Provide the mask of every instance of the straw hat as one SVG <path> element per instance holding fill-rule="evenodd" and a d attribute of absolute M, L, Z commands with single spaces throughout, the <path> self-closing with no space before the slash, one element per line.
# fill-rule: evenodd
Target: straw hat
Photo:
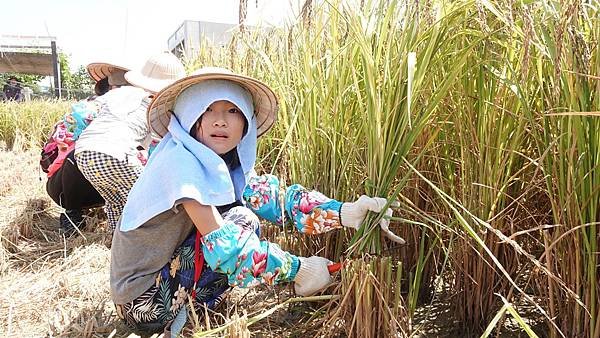
<path fill-rule="evenodd" d="M 177 80 L 183 78 L 185 75 L 185 68 L 178 58 L 170 52 L 163 52 L 149 58 L 141 70 L 130 71 L 125 74 L 125 78 L 128 82 L 137 87 L 142 88 L 148 91 L 155 93 L 159 91 L 163 88 Z"/>
<path fill-rule="evenodd" d="M 123 66 L 118 65 L 110 63 L 102 62 L 95 62 L 87 65 L 87 70 L 90 76 L 93 80 L 97 82 L 107 77 L 116 70 L 124 71 L 125 72 L 129 71 L 129 69 Z"/>
<path fill-rule="evenodd" d="M 270 129 L 277 119 L 278 103 L 275 93 L 265 84 L 253 78 L 233 73 L 227 69 L 214 67 L 206 67 L 198 70 L 189 76 L 179 80 L 166 87 L 155 96 L 148 109 L 148 122 L 152 131 L 162 137 L 168 132 L 168 127 L 173 108 L 177 97 L 187 88 L 195 84 L 208 80 L 226 80 L 231 81 L 243 87 L 251 94 L 254 105 L 258 138 Z"/>

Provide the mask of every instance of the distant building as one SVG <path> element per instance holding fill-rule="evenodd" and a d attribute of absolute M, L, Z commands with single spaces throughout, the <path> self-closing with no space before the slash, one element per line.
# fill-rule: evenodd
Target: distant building
<path fill-rule="evenodd" d="M 236 24 L 230 24 L 201 21 L 197 21 L 185 20 L 180 26 L 168 39 L 168 47 L 171 52 L 181 59 L 185 57 L 191 57 L 197 54 L 200 48 L 202 41 L 206 41 L 218 46 L 224 46 L 231 40 L 232 33 L 237 26 Z"/>
<path fill-rule="evenodd" d="M 60 98 L 61 96 L 61 90 L 60 69 L 56 43 L 56 37 L 48 36 L 0 35 L 0 73 L 12 73 L 33 74 L 53 77 L 55 91 L 55 95 Z"/>

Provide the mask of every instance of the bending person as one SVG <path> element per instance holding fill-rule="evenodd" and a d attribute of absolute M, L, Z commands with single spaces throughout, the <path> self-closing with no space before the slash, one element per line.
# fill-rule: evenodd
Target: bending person
<path fill-rule="evenodd" d="M 113 231 L 124 206 L 130 189 L 141 173 L 146 160 L 139 152 L 139 148 L 148 149 L 151 139 L 146 118 L 146 110 L 153 94 L 169 84 L 185 75 L 184 67 L 172 53 L 164 52 L 149 58 L 140 71 L 130 71 L 124 74 L 124 79 L 130 84 L 112 90 L 103 97 L 101 109 L 93 123 L 82 133 L 75 147 L 75 157 L 77 164 L 85 178 L 91 183 L 104 199 L 109 229 Z"/>
<path fill-rule="evenodd" d="M 56 204 L 65 209 L 60 215 L 59 224 L 61 233 L 70 236 L 85 226 L 83 215 L 87 209 L 104 205 L 104 200 L 96 190 L 82 174 L 77 166 L 74 156 L 75 143 L 83 131 L 95 119 L 102 104 L 103 96 L 112 88 L 117 88 L 127 84 L 123 75 L 129 70 L 125 67 L 108 63 L 92 63 L 87 66 L 87 71 L 95 82 L 95 95 L 72 106 L 72 110 L 61 119 L 55 126 L 52 136 L 44 147 L 43 156 L 56 156 L 46 169 L 41 161 L 42 166 L 47 175 L 46 191 Z"/>

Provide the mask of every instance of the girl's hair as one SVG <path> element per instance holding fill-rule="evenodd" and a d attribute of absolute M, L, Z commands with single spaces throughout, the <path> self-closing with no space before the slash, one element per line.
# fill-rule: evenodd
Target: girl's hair
<path fill-rule="evenodd" d="M 224 154 L 220 155 L 220 156 L 224 161 L 228 167 L 229 171 L 235 169 L 241 165 L 237 151 L 237 147 Z"/>
<path fill-rule="evenodd" d="M 94 87 L 94 90 L 97 96 L 101 96 L 108 92 L 110 88 L 108 80 L 108 78 L 106 77 L 97 82 Z"/>

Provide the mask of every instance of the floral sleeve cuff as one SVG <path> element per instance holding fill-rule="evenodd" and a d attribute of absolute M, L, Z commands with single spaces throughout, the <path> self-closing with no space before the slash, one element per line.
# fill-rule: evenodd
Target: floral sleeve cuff
<path fill-rule="evenodd" d="M 212 232 L 203 237 L 203 248 L 204 258 L 208 265 L 215 271 L 227 274 L 230 286 L 250 287 L 262 283 L 270 285 L 291 281 L 295 278 L 299 267 L 299 258 L 282 250 L 278 245 L 265 241 L 261 241 L 253 231 L 243 229 L 232 223 L 227 223 L 219 229 Z"/>
<path fill-rule="evenodd" d="M 279 179 L 272 175 L 264 175 L 251 178 L 243 193 L 243 197 L 247 205 L 254 213 L 263 218 L 279 225 L 283 225 L 282 216 L 282 206 L 287 216 L 299 231 L 308 234 L 320 234 L 341 227 L 339 216 L 342 203 L 329 198 L 317 191 L 310 191 L 297 184 L 291 186 L 286 189 L 283 202 L 280 200 Z"/>
<path fill-rule="evenodd" d="M 292 218 L 295 225 L 301 232 L 308 234 L 321 234 L 342 227 L 340 221 L 340 211 L 342 203 L 327 197 L 321 193 L 316 191 L 310 191 L 298 184 L 289 187 L 286 192 L 285 205 L 286 213 Z"/>

